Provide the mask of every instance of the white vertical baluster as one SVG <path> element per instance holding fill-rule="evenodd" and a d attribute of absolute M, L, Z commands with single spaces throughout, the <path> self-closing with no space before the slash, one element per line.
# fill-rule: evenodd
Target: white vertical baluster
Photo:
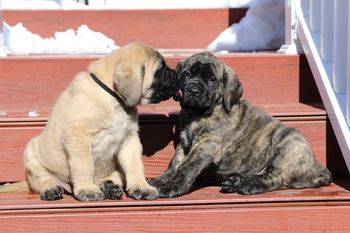
<path fill-rule="evenodd" d="M 334 35 L 333 28 L 333 21 L 334 5 L 334 1 L 332 0 L 322 0 L 321 3 L 321 36 L 320 40 L 321 44 L 321 56 L 323 61 L 327 62 L 331 62 L 333 59 L 333 33 Z"/>
<path fill-rule="evenodd" d="M 292 9 L 292 1 L 294 4 L 293 0 L 285 0 L 285 44 L 288 45 L 292 44 L 293 43 L 292 32 L 292 27 L 294 24 L 294 17 L 291 15 L 294 13 Z"/>
<path fill-rule="evenodd" d="M 333 88 L 337 94 L 345 94 L 347 85 L 346 81 L 347 77 L 346 78 L 347 72 L 347 37 L 348 39 L 347 30 L 347 25 L 348 21 L 347 19 L 348 11 L 347 13 L 348 7 L 348 0 L 334 0 L 334 41 L 333 62 L 334 60 L 333 67 Z"/>
<path fill-rule="evenodd" d="M 349 128 L 350 126 L 350 16 L 348 13 L 348 20 L 347 18 L 348 24 L 348 30 L 347 53 L 347 74 L 346 78 L 347 80 L 346 105 L 346 117 Z M 350 4 L 348 4 L 348 12 L 350 12 Z"/>
<path fill-rule="evenodd" d="M 311 31 L 316 32 L 316 33 L 320 32 L 321 22 L 321 7 L 320 0 L 310 0 L 310 27 Z"/>

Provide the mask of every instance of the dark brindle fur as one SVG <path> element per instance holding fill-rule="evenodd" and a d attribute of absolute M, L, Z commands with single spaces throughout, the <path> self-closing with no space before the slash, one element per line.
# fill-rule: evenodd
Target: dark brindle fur
<path fill-rule="evenodd" d="M 305 138 L 295 129 L 286 127 L 280 122 L 259 109 L 250 105 L 246 100 L 240 100 L 243 90 L 239 80 L 234 71 L 210 53 L 199 53 L 190 57 L 178 65 L 177 70 L 179 76 L 182 95 L 179 98 L 182 109 L 180 113 L 181 127 L 180 142 L 176 149 L 176 153 L 167 170 L 161 177 L 148 181 L 158 189 L 160 197 L 175 197 L 188 193 L 196 180 L 203 170 L 211 165 L 216 167 L 214 176 L 221 180 L 222 192 L 237 192 L 243 194 L 257 194 L 280 189 L 295 188 L 311 188 L 329 185 L 332 179 L 329 171 L 317 162 Z"/>

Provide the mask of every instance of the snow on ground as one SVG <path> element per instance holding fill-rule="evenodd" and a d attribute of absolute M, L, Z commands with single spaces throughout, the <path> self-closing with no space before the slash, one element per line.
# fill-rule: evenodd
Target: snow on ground
<path fill-rule="evenodd" d="M 2 0 L 3 9 L 63 9 L 67 10 L 72 9 L 192 9 L 238 7 L 245 7 L 250 6 L 246 16 L 238 23 L 232 25 L 223 32 L 208 46 L 208 50 L 213 52 L 226 51 L 249 51 L 269 49 L 279 47 L 284 41 L 284 0 L 171 0 L 90 0 L 88 6 L 82 3 L 85 1 L 62 0 Z M 43 38 L 36 34 L 32 33 L 25 28 L 25 21 L 12 27 L 6 24 L 3 29 L 5 49 L 5 53 L 16 55 L 43 54 L 105 54 L 118 47 L 112 39 L 108 38 L 101 33 L 92 31 L 85 25 L 80 26 L 77 30 L 69 29 L 63 32 L 56 32 L 53 38 Z M 3 54 L 0 47 L 0 55 Z"/>
<path fill-rule="evenodd" d="M 32 33 L 25 28 L 21 22 L 12 27 L 5 23 L 3 30 L 5 48 L 5 52 L 10 55 L 48 54 L 106 54 L 119 47 L 112 40 L 99 32 L 94 32 L 85 25 L 81 25 L 77 30 L 69 29 L 63 32 L 56 32 L 53 38 L 42 38 L 41 36 Z"/>

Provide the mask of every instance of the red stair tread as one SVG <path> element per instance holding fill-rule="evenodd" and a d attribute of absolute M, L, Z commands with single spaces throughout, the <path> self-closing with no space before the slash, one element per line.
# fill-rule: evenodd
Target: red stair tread
<path fill-rule="evenodd" d="M 304 117 L 304 119 L 313 118 L 318 117 L 318 119 L 325 119 L 326 112 L 322 103 L 289 103 L 285 104 L 274 104 L 258 106 L 266 112 L 275 117 L 280 118 L 287 119 L 287 117 L 294 119 L 294 117 Z M 154 104 L 141 106 L 138 107 L 141 120 L 152 119 L 165 119 L 170 116 L 171 118 L 176 117 L 181 108 L 178 102 L 171 99 L 158 104 Z M 28 109 L 17 108 L 14 106 L 13 108 L 7 111 L 7 116 L 0 117 L 0 128 L 2 124 L 9 123 L 14 126 L 16 125 L 25 125 L 25 123 L 20 123 L 23 122 L 42 122 L 46 121 L 52 109 L 50 108 L 41 108 L 36 111 L 41 115 L 38 117 L 28 117 Z M 296 119 L 301 121 L 301 118 Z M 40 125 L 39 123 L 34 125 Z"/>
<path fill-rule="evenodd" d="M 174 153 L 174 141 L 177 137 L 174 131 L 175 123 L 163 123 L 141 124 L 140 131 L 141 141 L 143 145 L 143 158 L 147 177 L 153 177 L 161 174 L 167 167 Z M 31 126 L 21 127 L 11 126 L 0 128 L 0 168 L 0 182 L 18 181 L 24 179 L 23 156 L 23 151 L 26 144 L 30 139 L 39 134 L 42 130 L 42 126 L 37 127 Z M 332 154 L 327 155 L 326 151 L 327 147 L 326 142 L 326 127 L 325 120 L 314 120 L 310 121 L 291 121 L 285 122 L 287 126 L 296 128 L 304 134 L 308 140 L 318 160 L 321 164 L 326 165 L 329 158 Z"/>
<path fill-rule="evenodd" d="M 27 115 L 27 112 L 35 110 L 44 114 L 50 111 L 59 95 L 69 84 L 75 74 L 82 70 L 86 70 L 87 65 L 93 60 L 99 58 L 97 56 L 29 56 L 27 57 L 9 57 L 0 59 L 0 68 L 2 72 L 0 75 L 0 110 L 8 112 L 9 115 L 16 111 L 21 110 Z M 266 53 L 252 54 L 237 53 L 226 55 L 218 55 L 229 65 L 234 67 L 243 84 L 244 90 L 244 98 L 248 99 L 251 103 L 259 106 L 269 104 L 285 104 L 299 102 L 299 61 L 300 57 L 297 55 L 286 55 Z M 168 63 L 173 67 L 181 60 L 188 56 L 174 56 L 170 55 L 166 57 Z"/>
<path fill-rule="evenodd" d="M 56 31 L 64 31 L 70 28 L 77 29 L 80 25 L 85 24 L 91 29 L 95 31 L 101 32 L 110 38 L 114 39 L 115 43 L 121 46 L 134 41 L 141 41 L 158 48 L 205 48 L 221 32 L 234 23 L 238 22 L 245 14 L 247 9 L 232 9 L 225 8 L 221 9 L 183 9 L 167 10 L 163 9 L 157 10 L 59 10 L 5 10 L 3 13 L 3 18 L 9 25 L 14 26 L 16 23 L 23 22 L 25 27 L 29 30 L 43 37 L 52 37 Z"/>
<path fill-rule="evenodd" d="M 312 189 L 296 189 L 280 190 L 263 194 L 251 195 L 230 194 L 220 193 L 220 187 L 215 186 L 211 186 L 200 188 L 186 195 L 180 197 L 169 199 L 168 198 L 153 200 L 134 200 L 128 197 L 123 196 L 122 200 L 107 200 L 95 202 L 81 202 L 76 200 L 71 196 L 65 194 L 63 199 L 55 201 L 41 201 L 39 195 L 29 192 L 7 193 L 0 193 L 0 212 L 6 210 L 32 210 L 36 209 L 81 208 L 116 207 L 128 207 L 132 208 L 136 207 L 169 206 L 171 210 L 171 206 L 180 205 L 184 207 L 186 205 L 198 205 L 203 204 L 207 205 L 216 204 L 249 204 L 260 203 L 257 205 L 262 205 L 265 203 L 277 203 L 281 206 L 288 205 L 288 202 L 299 202 L 346 201 L 350 201 L 350 193 L 348 190 L 350 187 L 349 181 L 341 180 L 339 184 L 333 183 L 329 186 Z"/>

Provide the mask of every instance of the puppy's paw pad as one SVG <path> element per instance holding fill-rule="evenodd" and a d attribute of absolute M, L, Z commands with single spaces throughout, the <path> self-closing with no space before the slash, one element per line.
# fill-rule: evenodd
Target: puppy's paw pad
<path fill-rule="evenodd" d="M 158 198 L 158 193 L 156 189 L 152 187 L 152 188 L 144 190 L 142 194 L 142 199 L 149 200 L 154 200 Z"/>
<path fill-rule="evenodd" d="M 240 194 L 250 195 L 263 193 L 267 191 L 268 188 L 267 187 L 265 184 L 256 180 L 248 180 L 239 188 L 237 192 Z"/>
<path fill-rule="evenodd" d="M 160 188 L 158 192 L 159 197 L 162 198 L 172 198 L 177 197 L 184 194 L 184 192 L 180 185 L 179 185 L 175 183 L 167 183 L 167 184 Z"/>
<path fill-rule="evenodd" d="M 112 182 L 114 181 L 108 180 L 102 185 L 101 190 L 102 190 L 104 194 L 106 199 L 118 200 L 122 198 L 123 192 L 122 188 L 121 188 L 117 185 Z"/>
<path fill-rule="evenodd" d="M 138 200 L 142 199 L 147 200 L 153 200 L 158 198 L 158 194 L 157 190 L 153 187 L 151 187 L 149 188 L 144 189 L 138 188 L 129 190 L 128 192 L 128 196 L 134 199 Z"/>
<path fill-rule="evenodd" d="M 134 199 L 139 200 L 142 198 L 142 190 L 140 189 L 135 189 L 133 190 L 129 190 L 128 192 L 128 196 Z"/>
<path fill-rule="evenodd" d="M 60 186 L 56 186 L 56 187 L 49 189 L 46 190 L 41 193 L 41 199 L 44 200 L 50 201 L 53 200 L 58 200 L 63 198 L 63 196 L 62 196 L 64 191 L 62 187 Z"/>
<path fill-rule="evenodd" d="M 76 196 L 74 197 L 80 201 L 97 201 L 105 199 L 105 197 L 104 193 L 100 190 L 87 190 L 81 189 L 83 190 L 78 190 L 74 196 Z"/>
<path fill-rule="evenodd" d="M 149 185 L 150 185 L 158 189 L 166 183 L 166 181 L 165 183 L 162 179 L 158 178 L 153 178 L 155 179 L 151 179 L 147 181 Z"/>
<path fill-rule="evenodd" d="M 238 174 L 233 174 L 229 176 L 221 183 L 221 192 L 229 193 L 233 193 L 237 192 L 239 188 L 243 181 L 243 178 Z"/>

